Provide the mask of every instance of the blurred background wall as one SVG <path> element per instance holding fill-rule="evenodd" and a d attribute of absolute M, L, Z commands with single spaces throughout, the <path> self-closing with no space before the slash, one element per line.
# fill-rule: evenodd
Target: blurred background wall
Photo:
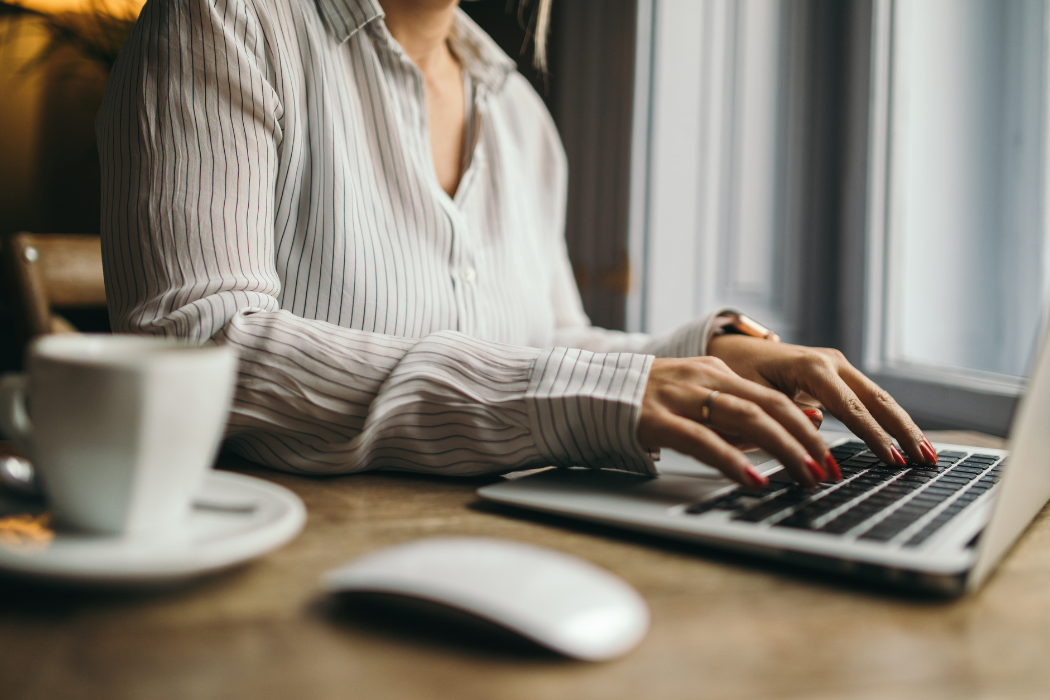
<path fill-rule="evenodd" d="M 18 5 L 0 3 L 0 235 L 6 236 L 19 231 L 78 233 L 98 233 L 99 224 L 99 172 L 93 122 L 104 91 L 109 68 L 143 0 L 28 0 Z M 0 287 L 0 369 L 16 368 L 22 357 L 12 326 L 7 284 Z M 84 331 L 108 331 L 108 321 L 102 313 L 81 312 L 73 323 Z"/>

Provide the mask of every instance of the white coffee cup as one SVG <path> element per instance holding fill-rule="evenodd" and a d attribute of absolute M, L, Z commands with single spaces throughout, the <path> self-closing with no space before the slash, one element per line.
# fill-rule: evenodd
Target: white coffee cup
<path fill-rule="evenodd" d="M 26 450 L 38 472 L 59 525 L 99 533 L 141 535 L 175 531 L 190 513 L 191 499 L 213 462 L 222 437 L 236 379 L 237 357 L 234 349 L 222 346 L 194 346 L 181 341 L 136 336 L 74 334 L 45 336 L 33 342 L 28 352 L 26 373 L 0 377 L 0 428 Z"/>

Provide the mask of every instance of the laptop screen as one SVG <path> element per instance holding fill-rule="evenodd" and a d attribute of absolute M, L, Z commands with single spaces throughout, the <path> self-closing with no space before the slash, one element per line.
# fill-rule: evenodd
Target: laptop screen
<path fill-rule="evenodd" d="M 1010 431 L 1010 455 L 1003 476 L 991 519 L 979 541 L 977 560 L 967 580 L 967 588 L 971 590 L 979 587 L 1050 498 L 1050 397 L 1050 329 L 1044 324 L 1041 346 L 1031 371 L 1026 393 L 1021 400 Z"/>

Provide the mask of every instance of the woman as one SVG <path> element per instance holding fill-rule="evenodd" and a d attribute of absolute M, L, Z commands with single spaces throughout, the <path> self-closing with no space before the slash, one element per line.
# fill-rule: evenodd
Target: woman
<path fill-rule="evenodd" d="M 808 393 L 841 419 L 886 462 L 905 463 L 890 436 L 916 461 L 935 463 L 935 451 L 903 410 L 838 354 L 722 332 L 735 318 L 715 313 L 661 339 L 590 328 L 569 268 L 563 236 L 567 168 L 557 133 L 542 103 L 504 54 L 449 0 L 151 0 L 114 68 L 97 122 L 103 174 L 103 241 L 111 319 L 115 330 L 230 343 L 242 356 L 227 444 L 252 460 L 286 469 L 328 474 L 382 468 L 468 474 L 550 464 L 606 466 L 648 473 L 661 446 L 693 455 L 746 486 L 765 483 L 739 448 L 757 444 L 777 456 L 801 484 L 812 485 L 838 469 L 811 420 L 791 399 Z"/>

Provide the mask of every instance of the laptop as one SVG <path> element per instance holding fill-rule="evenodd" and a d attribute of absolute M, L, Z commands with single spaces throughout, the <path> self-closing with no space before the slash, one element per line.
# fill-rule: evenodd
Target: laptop
<path fill-rule="evenodd" d="M 665 450 L 655 477 L 608 470 L 580 468 L 539 470 L 479 488 L 478 496 L 489 501 L 639 531 L 916 590 L 956 597 L 981 586 L 1050 497 L 1050 343 L 1045 339 L 1010 431 L 1010 451 L 934 443 L 940 457 L 937 467 L 915 464 L 899 467 L 883 463 L 849 433 L 822 431 L 843 473 L 842 483 L 824 483 L 812 491 L 795 485 L 781 465 L 764 452 L 749 453 L 753 463 L 771 479 L 768 487 L 759 491 L 744 489 L 691 459 Z"/>

